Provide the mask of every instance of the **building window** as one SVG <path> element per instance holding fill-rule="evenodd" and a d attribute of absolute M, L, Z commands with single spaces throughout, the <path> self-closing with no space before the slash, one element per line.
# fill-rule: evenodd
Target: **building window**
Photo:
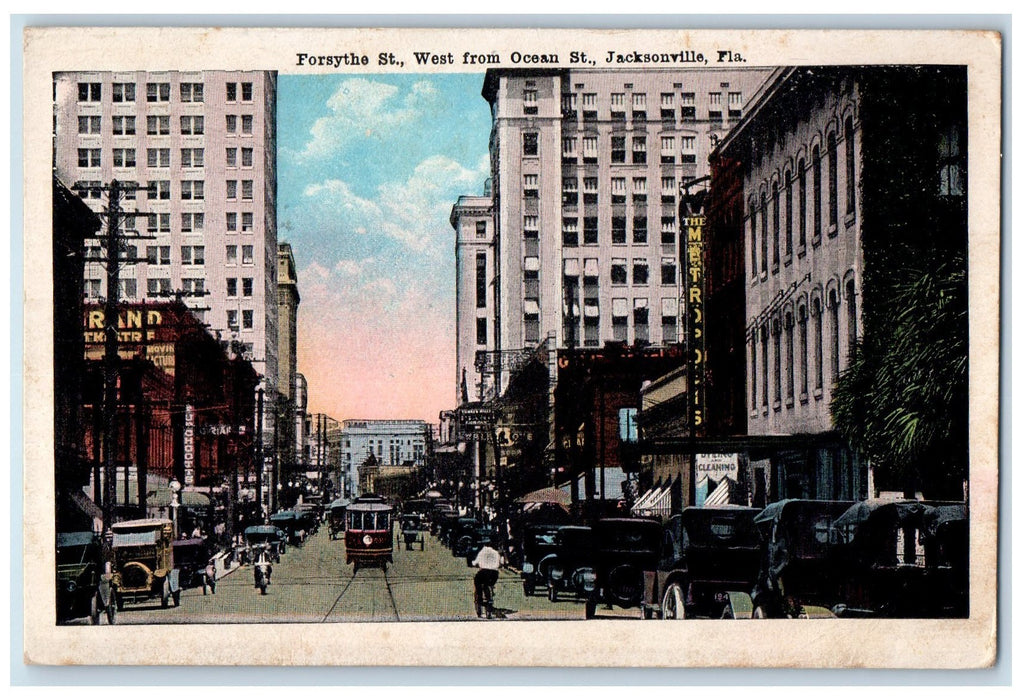
<path fill-rule="evenodd" d="M 728 117 L 729 121 L 736 121 L 742 119 L 743 99 L 741 92 L 728 92 Z"/>
<path fill-rule="evenodd" d="M 583 327 L 584 343 L 584 347 L 598 347 L 599 343 L 599 316 L 587 316 L 584 319 Z"/>
<path fill-rule="evenodd" d="M 247 265 L 252 265 L 254 261 L 253 257 L 254 249 L 252 245 L 242 245 L 242 264 Z"/>
<path fill-rule="evenodd" d="M 523 196 L 527 199 L 538 199 L 538 174 L 523 174 Z"/>
<path fill-rule="evenodd" d="M 204 246 L 181 246 L 181 256 L 182 264 L 189 265 L 202 265 L 205 263 L 204 256 Z"/>
<path fill-rule="evenodd" d="M 821 238 L 822 226 L 822 171 L 819 146 L 813 146 L 812 153 L 813 195 L 813 243 L 818 244 Z"/>
<path fill-rule="evenodd" d="M 486 303 L 487 280 L 486 275 L 486 256 L 483 252 L 476 255 L 476 308 L 486 308 Z"/>
<path fill-rule="evenodd" d="M 242 310 L 242 327 L 245 329 L 252 329 L 254 324 L 254 314 L 253 310 L 247 309 Z"/>
<path fill-rule="evenodd" d="M 147 135 L 169 135 L 170 131 L 170 116 L 147 116 Z"/>
<path fill-rule="evenodd" d="M 183 116 L 180 118 L 181 134 L 184 135 L 202 135 L 204 132 L 204 117 L 200 116 Z"/>
<path fill-rule="evenodd" d="M 822 392 L 823 382 L 823 317 L 820 299 L 813 299 L 811 306 L 811 314 L 813 318 L 814 334 L 813 346 L 814 348 L 814 366 L 815 388 L 818 392 Z"/>
<path fill-rule="evenodd" d="M 722 125 L 723 119 L 722 93 L 718 92 L 709 92 L 709 103 L 708 118 L 711 123 L 711 128 L 714 127 L 718 128 Z"/>
<path fill-rule="evenodd" d="M 666 298 L 661 300 L 661 313 L 662 341 L 665 345 L 679 342 L 678 329 L 678 304 L 676 298 Z"/>
<path fill-rule="evenodd" d="M 611 179 L 611 204 L 625 204 L 627 201 L 627 190 L 626 179 L 622 177 L 615 177 Z"/>
<path fill-rule="evenodd" d="M 202 278 L 182 278 L 182 288 L 185 293 L 190 296 L 201 296 L 205 295 L 205 280 Z"/>
<path fill-rule="evenodd" d="M 647 222 L 647 217 L 644 215 L 633 217 L 633 244 L 646 244 L 648 239 Z"/>
<path fill-rule="evenodd" d="M 78 166 L 83 168 L 90 167 L 101 167 L 101 149 L 97 148 L 78 148 Z"/>
<path fill-rule="evenodd" d="M 237 152 L 239 150 L 235 147 L 226 148 L 226 167 L 237 167 Z"/>
<path fill-rule="evenodd" d="M 836 136 L 832 131 L 827 137 L 827 146 L 828 152 L 827 156 L 828 170 L 828 199 L 829 229 L 831 233 L 836 233 L 837 229 L 838 209 L 837 193 L 838 193 L 837 175 L 838 171 L 837 149 Z"/>
<path fill-rule="evenodd" d="M 532 132 L 527 132 L 522 134 L 523 142 L 523 156 L 538 156 L 538 133 Z"/>
<path fill-rule="evenodd" d="M 242 278 L 242 292 L 244 297 L 253 297 L 253 278 Z"/>
<path fill-rule="evenodd" d="M 793 404 L 794 398 L 794 327 L 792 314 L 789 311 L 784 318 L 785 350 L 785 390 L 786 401 L 788 405 Z"/>
<path fill-rule="evenodd" d="M 112 125 L 113 135 L 136 135 L 136 122 L 134 116 L 114 116 L 112 119 Z"/>
<path fill-rule="evenodd" d="M 102 98 L 102 87 L 101 83 L 78 83 L 78 102 L 100 102 Z"/>
<path fill-rule="evenodd" d="M 623 136 L 611 136 L 611 163 L 626 163 L 626 138 Z"/>
<path fill-rule="evenodd" d="M 806 245 L 807 190 L 806 181 L 807 177 L 804 159 L 799 159 L 797 167 L 798 181 L 798 205 L 799 209 L 798 240 L 798 247 L 800 252 L 804 252 Z"/>
<path fill-rule="evenodd" d="M 485 220 L 475 221 L 476 238 L 485 238 L 487 233 L 487 224 Z"/>
<path fill-rule="evenodd" d="M 238 258 L 238 250 L 237 245 L 227 245 L 225 249 L 225 260 L 227 265 L 236 265 Z M 230 279 L 228 281 L 228 291 L 233 287 L 236 288 L 236 280 Z"/>
<path fill-rule="evenodd" d="M 778 319 L 774 319 L 772 324 L 773 338 L 773 352 L 774 356 L 773 369 L 773 402 L 778 408 L 781 401 L 781 339 L 780 324 Z"/>
<path fill-rule="evenodd" d="M 666 286 L 673 286 L 677 284 L 677 268 L 675 258 L 663 258 L 661 264 L 661 285 Z"/>
<path fill-rule="evenodd" d="M 149 199 L 170 200 L 170 181 L 164 180 L 160 181 L 149 181 L 147 188 L 147 195 Z"/>
<path fill-rule="evenodd" d="M 636 164 L 642 164 L 646 163 L 646 137 L 633 137 L 632 142 L 632 162 Z"/>
<path fill-rule="evenodd" d="M 680 94 L 681 108 L 681 116 L 682 120 L 696 120 L 696 101 L 694 92 L 684 92 Z"/>
<path fill-rule="evenodd" d="M 792 255 L 793 233 L 792 219 L 793 215 L 793 204 L 792 177 L 791 170 L 786 170 L 784 176 L 785 219 L 785 257 L 786 261 L 790 261 Z"/>
<path fill-rule="evenodd" d="M 804 400 L 808 392 L 808 344 L 807 313 L 805 305 L 799 305 L 797 312 L 798 334 L 799 351 L 800 355 L 799 362 L 799 381 L 800 397 Z"/>
<path fill-rule="evenodd" d="M 578 217 L 564 217 L 562 220 L 562 245 L 568 247 L 573 247 L 577 246 L 579 241 L 578 232 Z"/>
<path fill-rule="evenodd" d="M 226 124 L 225 129 L 227 134 L 237 134 L 237 122 L 238 118 L 237 115 L 226 115 Z"/>
<path fill-rule="evenodd" d="M 596 93 L 584 93 L 582 101 L 583 105 L 583 119 L 586 121 L 593 121 L 597 120 L 597 97 Z"/>
<path fill-rule="evenodd" d="M 566 159 L 572 160 L 577 157 L 577 137 L 564 137 L 562 140 L 562 157 Z"/>
<path fill-rule="evenodd" d="M 243 180 L 241 184 L 242 184 L 242 200 L 246 200 L 251 201 L 253 198 L 253 180 Z"/>
<path fill-rule="evenodd" d="M 152 297 L 162 297 L 169 296 L 171 292 L 170 280 L 166 278 L 149 278 L 147 281 L 147 294 Z"/>
<path fill-rule="evenodd" d="M 776 181 L 772 183 L 772 189 L 771 193 L 772 199 L 772 226 L 773 238 L 772 242 L 773 246 L 772 266 L 775 273 L 779 270 L 780 258 L 780 201 L 778 184 Z"/>
<path fill-rule="evenodd" d="M 676 235 L 676 220 L 674 216 L 663 216 L 661 219 L 661 243 L 664 245 L 672 245 L 675 243 Z"/>
<path fill-rule="evenodd" d="M 136 85 L 133 83 L 112 83 L 112 100 L 114 103 L 129 102 L 135 102 L 136 96 Z"/>
<path fill-rule="evenodd" d="M 239 329 L 238 318 L 238 310 L 227 310 L 227 325 L 230 330 L 235 330 L 235 331 Z"/>
<path fill-rule="evenodd" d="M 181 213 L 181 228 L 182 232 L 201 232 L 204 228 L 204 214 L 200 212 L 188 213 L 190 212 Z"/>
<path fill-rule="evenodd" d="M 184 180 L 180 182 L 181 188 L 181 200 L 204 200 L 204 180 Z"/>
<path fill-rule="evenodd" d="M 697 160 L 696 153 L 696 136 L 683 136 L 681 139 L 682 152 L 681 157 L 681 162 L 684 164 L 695 164 Z"/>
<path fill-rule="evenodd" d="M 523 299 L 538 300 L 540 295 L 539 282 L 538 259 L 527 257 L 525 261 L 526 265 L 523 275 L 524 288 Z"/>
<path fill-rule="evenodd" d="M 204 167 L 204 148 L 181 148 L 181 161 L 182 167 L 190 168 L 194 167 L 197 168 Z"/>
<path fill-rule="evenodd" d="M 598 197 L 599 181 L 597 177 L 585 177 L 583 180 L 583 186 L 584 190 L 583 195 L 583 200 L 585 204 L 598 204 Z"/>
<path fill-rule="evenodd" d="M 101 116 L 78 116 L 78 134 L 101 134 Z"/>
<path fill-rule="evenodd" d="M 583 163 L 592 164 L 597 161 L 598 153 L 598 137 L 594 136 L 584 136 L 582 140 L 583 148 Z"/>
<path fill-rule="evenodd" d="M 846 305 L 848 352 L 850 358 L 855 351 L 857 342 L 857 302 L 855 284 L 854 280 L 849 280 L 846 285 L 845 295 Z"/>
<path fill-rule="evenodd" d="M 170 98 L 171 88 L 170 83 L 147 83 L 147 102 L 169 102 Z"/>
<path fill-rule="evenodd" d="M 147 166 L 150 168 L 166 168 L 170 167 L 170 148 L 147 148 Z"/>
<path fill-rule="evenodd" d="M 242 212 L 241 217 L 241 232 L 251 232 L 253 229 L 254 221 L 254 217 L 253 212 Z"/>
<path fill-rule="evenodd" d="M 646 95 L 643 93 L 633 93 L 632 98 L 632 120 L 635 122 L 642 122 L 646 121 L 647 114 L 646 109 Z"/>
<path fill-rule="evenodd" d="M 584 217 L 583 243 L 589 245 L 593 245 L 598 244 L 598 219 L 597 215 L 592 217 Z"/>
<path fill-rule="evenodd" d="M 621 299 L 612 299 L 612 337 L 614 341 L 623 342 L 627 342 L 628 338 L 628 316 L 627 299 L 619 298 Z"/>
<path fill-rule="evenodd" d="M 640 204 L 646 203 L 647 199 L 647 179 L 644 177 L 634 177 L 632 180 L 633 203 Z"/>
<path fill-rule="evenodd" d="M 649 269 L 647 261 L 644 259 L 635 259 L 633 262 L 633 285 L 644 285 L 648 284 L 649 276 Z"/>
<path fill-rule="evenodd" d="M 170 246 L 147 246 L 146 250 L 147 256 L 147 264 L 152 265 L 170 265 L 171 261 Z"/>
<path fill-rule="evenodd" d="M 226 227 L 227 231 L 233 232 L 238 230 L 238 216 L 236 212 L 226 212 Z"/>
<path fill-rule="evenodd" d="M 237 198 L 237 180 L 226 180 L 226 198 L 229 200 L 233 200 Z"/>
<path fill-rule="evenodd" d="M 765 414 L 767 413 L 769 404 L 769 376 L 768 345 L 769 335 L 768 328 L 765 324 L 760 330 L 760 348 L 762 360 L 762 370 L 761 403 Z"/>
<path fill-rule="evenodd" d="M 766 275 L 768 268 L 768 240 L 767 231 L 769 224 L 767 218 L 767 205 L 766 196 L 765 192 L 760 194 L 761 233 L 760 240 L 761 245 L 760 256 L 760 261 L 761 265 L 760 270 L 762 275 Z"/>
<path fill-rule="evenodd" d="M 251 102 L 253 99 L 253 82 L 241 82 L 241 97 L 243 102 Z"/>
<path fill-rule="evenodd" d="M 538 94 L 537 90 L 523 90 L 523 113 L 526 115 L 534 115 L 538 114 Z"/>
<path fill-rule="evenodd" d="M 253 131 L 253 115 L 242 115 L 241 120 L 241 130 L 242 134 L 252 135 Z"/>
<path fill-rule="evenodd" d="M 669 164 L 675 162 L 675 138 L 672 136 L 661 136 L 661 163 Z"/>
<path fill-rule="evenodd" d="M 633 311 L 634 337 L 634 342 L 639 343 L 649 343 L 649 311 L 646 299 L 635 299 Z"/>
<path fill-rule="evenodd" d="M 627 241 L 626 225 L 627 219 L 625 216 L 612 216 L 612 243 L 616 245 L 624 245 Z"/>
<path fill-rule="evenodd" d="M 133 148 L 115 148 L 113 151 L 113 163 L 114 167 L 130 167 L 132 168 L 136 166 L 136 150 Z"/>
<path fill-rule="evenodd" d="M 151 233 L 170 233 L 170 213 L 149 213 L 147 216 L 147 231 Z"/>
<path fill-rule="evenodd" d="M 611 283 L 614 285 L 627 285 L 627 262 L 625 259 L 613 258 L 611 266 Z"/>
<path fill-rule="evenodd" d="M 827 303 L 829 314 L 829 323 L 831 327 L 830 360 L 831 370 L 830 375 L 832 383 L 837 381 L 840 371 L 840 346 L 839 319 L 839 303 L 837 289 L 833 289 L 828 293 Z"/>
<path fill-rule="evenodd" d="M 561 95 L 561 104 L 562 116 L 573 119 L 577 117 L 577 95 L 573 93 L 566 93 Z"/>
<path fill-rule="evenodd" d="M 855 209 L 856 193 L 855 170 L 855 138 L 853 126 L 853 119 L 850 114 L 845 120 L 844 125 L 844 133 L 846 176 L 846 214 L 850 215 L 854 213 Z"/>
<path fill-rule="evenodd" d="M 957 126 L 949 126 L 939 136 L 937 152 L 938 160 L 938 195 L 944 197 L 959 197 L 964 196 L 966 188 L 965 175 L 965 168 L 966 162 L 960 144 L 960 133 Z"/>
<path fill-rule="evenodd" d="M 233 102 L 237 101 L 237 83 L 233 82 L 227 82 L 226 85 L 226 102 Z"/>
<path fill-rule="evenodd" d="M 576 206 L 578 202 L 578 181 L 576 177 L 562 177 L 562 205 L 572 206 Z"/>
<path fill-rule="evenodd" d="M 527 343 L 538 343 L 540 334 L 539 319 L 539 314 L 526 312 L 524 315 L 524 341 Z"/>
<path fill-rule="evenodd" d="M 204 87 L 202 83 L 180 83 L 179 87 L 180 93 L 180 98 L 182 102 L 204 102 L 203 89 Z"/>

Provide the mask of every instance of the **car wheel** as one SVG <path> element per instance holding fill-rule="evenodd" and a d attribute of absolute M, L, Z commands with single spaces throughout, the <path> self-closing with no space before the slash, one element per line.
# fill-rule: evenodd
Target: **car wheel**
<path fill-rule="evenodd" d="M 173 592 L 172 596 L 175 607 L 179 607 L 180 603 L 181 593 L 180 589 Z"/>
<path fill-rule="evenodd" d="M 535 583 L 528 579 L 523 582 L 523 592 L 526 597 L 530 597 L 534 595 L 535 591 Z"/>
<path fill-rule="evenodd" d="M 763 606 L 756 606 L 753 611 L 752 615 L 753 619 L 768 619 L 769 616 Z"/>
<path fill-rule="evenodd" d="M 123 611 L 124 607 L 124 602 L 123 597 L 119 594 L 115 594 L 116 602 L 116 608 L 118 612 Z"/>
<path fill-rule="evenodd" d="M 114 625 L 116 621 L 116 616 L 118 607 L 112 599 L 106 608 L 106 614 L 107 620 L 109 625 Z"/>
<path fill-rule="evenodd" d="M 89 617 L 91 625 L 98 625 L 100 621 L 101 615 L 99 596 L 98 592 L 91 598 L 90 605 L 90 610 Z"/>
<path fill-rule="evenodd" d="M 654 619 L 654 611 L 652 607 L 647 605 L 641 605 L 642 620 L 650 620 Z"/>
<path fill-rule="evenodd" d="M 589 620 L 594 618 L 595 616 L 597 604 L 596 601 L 591 600 L 587 600 L 585 604 L 585 619 Z"/>
<path fill-rule="evenodd" d="M 161 604 L 163 608 L 169 607 L 170 599 L 170 594 L 169 583 L 165 578 L 162 587 L 161 600 Z"/>
<path fill-rule="evenodd" d="M 665 592 L 661 607 L 663 619 L 686 619 L 686 614 L 684 600 L 684 595 L 680 585 L 676 583 L 672 583 L 668 587 Z"/>

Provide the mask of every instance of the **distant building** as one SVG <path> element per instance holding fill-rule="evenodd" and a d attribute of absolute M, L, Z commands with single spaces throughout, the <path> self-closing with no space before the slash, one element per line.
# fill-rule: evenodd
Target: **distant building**
<path fill-rule="evenodd" d="M 348 477 L 348 484 L 359 484 L 358 469 L 371 457 L 374 463 L 382 467 L 407 465 L 412 466 L 421 466 L 424 460 L 428 435 L 431 428 L 426 422 L 419 420 L 344 420 L 341 429 L 340 472 Z"/>
<path fill-rule="evenodd" d="M 493 202 L 491 196 L 461 196 L 453 208 L 450 220 L 456 234 L 455 250 L 456 274 L 456 345 L 457 365 L 456 404 L 493 398 L 494 388 L 493 374 L 481 374 L 477 368 L 477 359 L 482 363 L 495 351 L 496 334 L 494 325 L 496 293 L 494 284 L 496 277 L 495 263 Z"/>
<path fill-rule="evenodd" d="M 298 308 L 300 301 L 296 268 L 293 252 L 290 243 L 278 243 L 277 299 L 278 311 L 278 350 L 279 362 L 278 385 L 278 429 L 276 433 L 278 462 L 285 467 L 295 462 L 296 428 L 297 324 Z"/>

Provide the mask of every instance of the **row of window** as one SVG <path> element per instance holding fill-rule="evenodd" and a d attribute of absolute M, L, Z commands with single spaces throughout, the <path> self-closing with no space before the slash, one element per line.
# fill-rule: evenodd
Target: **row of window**
<path fill-rule="evenodd" d="M 659 117 L 661 121 L 675 121 L 680 115 L 681 121 L 697 119 L 696 92 L 661 92 L 659 106 Z M 615 92 L 610 94 L 610 120 L 621 121 L 627 118 L 629 108 L 632 121 L 640 122 L 648 120 L 649 105 L 646 93 L 633 93 Z M 583 92 L 581 96 L 583 120 L 592 121 L 599 119 L 600 95 L 594 92 Z M 724 92 L 712 91 L 707 93 L 708 101 L 707 118 L 711 121 L 722 121 L 724 110 Z M 729 120 L 741 119 L 743 105 L 742 92 L 731 91 L 727 93 L 727 112 Z M 578 118 L 579 93 L 563 93 L 561 99 L 562 115 L 569 118 Z M 526 89 L 523 93 L 524 115 L 536 114 L 537 91 Z"/>
<path fill-rule="evenodd" d="M 855 346 L 858 330 L 855 280 L 847 280 L 844 291 L 845 307 L 844 335 L 841 331 L 841 310 L 838 290 L 835 286 L 828 292 L 825 309 L 822 297 L 814 296 L 808 305 L 801 303 L 798 307 L 754 328 L 749 344 L 749 389 L 750 411 L 756 413 L 760 407 L 764 416 L 771 410 L 780 411 L 782 404 L 790 409 L 794 404 L 797 389 L 800 402 L 808 401 L 810 381 L 812 379 L 813 395 L 816 400 L 823 398 L 825 354 L 831 383 L 836 382 L 841 370 L 842 342 L 845 357 L 850 356 Z"/>
<path fill-rule="evenodd" d="M 171 213 L 149 213 L 147 214 L 124 214 L 122 221 L 123 231 L 137 231 L 137 218 L 144 217 L 147 223 L 147 233 L 171 233 Z M 239 230 L 239 222 L 241 232 L 252 232 L 254 227 L 254 217 L 252 212 L 227 212 L 225 225 L 228 232 L 235 232 Z M 180 217 L 180 232 L 185 233 L 196 233 L 205 231 L 205 212 L 181 212 Z"/>
<path fill-rule="evenodd" d="M 240 150 L 240 167 L 252 167 L 254 162 L 254 148 L 226 148 L 226 167 L 238 167 Z M 171 168 L 171 148 L 146 148 L 146 165 L 150 168 Z M 180 148 L 180 166 L 187 168 L 204 168 L 204 148 Z M 137 150 L 133 148 L 113 148 L 112 153 L 112 160 L 114 167 L 137 167 Z M 101 149 L 95 148 L 79 148 L 78 153 L 78 167 L 100 167 L 102 162 Z"/>
<path fill-rule="evenodd" d="M 799 158 L 794 169 L 785 169 L 780 182 L 776 180 L 749 199 L 750 269 L 753 277 L 767 274 L 769 267 L 778 272 L 782 257 L 786 262 L 791 260 L 794 245 L 800 254 L 804 252 L 810 223 L 813 245 L 817 244 L 822 240 L 824 195 L 826 199 L 828 234 L 837 235 L 839 222 L 839 159 L 837 137 L 832 130 L 826 138 L 826 153 L 822 155 L 819 144 L 812 147 L 808 167 L 804 158 Z M 844 122 L 844 145 L 845 217 L 854 217 L 856 202 L 856 171 L 853 120 L 850 114 Z M 826 186 L 823 180 L 824 158 L 827 171 Z"/>
<path fill-rule="evenodd" d="M 148 278 L 146 282 L 148 297 L 172 296 L 171 282 L 170 278 Z M 182 278 L 180 291 L 187 296 L 204 296 L 206 291 L 204 278 Z M 138 295 L 138 281 L 133 278 L 121 278 L 119 282 L 119 298 L 124 299 L 135 299 Z M 85 279 L 84 284 L 84 295 L 86 299 L 101 299 L 102 283 L 101 279 Z"/>
<path fill-rule="evenodd" d="M 234 135 L 240 132 L 244 135 L 252 135 L 254 127 L 254 115 L 225 115 L 225 130 L 228 135 Z M 111 117 L 111 133 L 115 136 L 129 136 L 137 134 L 137 117 L 132 115 L 116 115 Z M 152 136 L 166 136 L 171 134 L 171 117 L 167 115 L 148 115 L 146 119 L 146 134 Z M 184 135 L 203 135 L 205 131 L 205 117 L 200 115 L 179 116 L 179 134 Z M 102 135 L 102 116 L 78 116 L 78 133 L 82 135 Z"/>
<path fill-rule="evenodd" d="M 635 306 L 630 314 L 626 311 L 618 315 L 611 315 L 611 340 L 629 343 L 629 325 L 632 332 L 632 343 L 650 342 L 650 314 L 647 306 Z M 598 347 L 600 343 L 600 319 L 598 313 L 594 315 L 578 315 L 564 318 L 564 334 L 565 342 L 582 345 L 586 347 Z M 678 315 L 661 315 L 660 321 L 661 339 L 664 344 L 671 344 L 679 342 Z M 529 344 L 540 342 L 540 321 L 538 311 L 534 313 L 526 312 L 523 319 L 524 341 Z M 486 318 L 476 318 L 476 340 L 478 345 L 486 345 L 488 324 Z M 628 302 L 624 299 L 616 299 L 612 301 Z M 634 300 L 638 303 L 646 300 Z"/>
<path fill-rule="evenodd" d="M 150 103 L 169 102 L 171 98 L 171 82 L 147 82 L 145 85 L 146 101 Z M 253 82 L 227 82 L 225 86 L 226 90 L 226 101 L 237 102 L 240 89 L 241 101 L 250 103 L 253 99 Z M 132 82 L 113 82 L 111 86 L 111 100 L 115 103 L 131 103 L 136 101 L 136 84 Z M 204 102 L 204 84 L 200 82 L 182 82 L 178 85 L 180 102 Z M 102 102 L 103 84 L 98 82 L 78 82 L 78 102 Z"/>
<path fill-rule="evenodd" d="M 254 180 L 226 180 L 226 200 L 238 200 L 239 186 L 240 181 L 241 201 L 251 201 L 254 197 Z M 181 200 L 204 200 L 205 189 L 203 180 L 180 180 L 179 187 Z M 145 188 L 147 198 L 153 200 L 171 200 L 171 180 L 149 180 Z M 75 191 L 84 199 L 99 199 L 102 195 L 102 187 L 99 181 L 77 181 L 74 186 Z M 138 183 L 124 182 L 125 192 L 124 199 L 135 199 L 135 189 Z"/>

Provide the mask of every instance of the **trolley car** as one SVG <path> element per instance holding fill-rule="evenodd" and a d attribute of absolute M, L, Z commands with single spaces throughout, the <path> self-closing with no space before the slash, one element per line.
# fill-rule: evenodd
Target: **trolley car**
<path fill-rule="evenodd" d="M 378 565 L 385 570 L 386 564 L 393 562 L 393 508 L 383 497 L 372 495 L 365 495 L 354 500 L 347 507 L 345 518 L 345 538 L 346 560 L 348 564 L 354 563 L 355 571 L 361 566 Z"/>

